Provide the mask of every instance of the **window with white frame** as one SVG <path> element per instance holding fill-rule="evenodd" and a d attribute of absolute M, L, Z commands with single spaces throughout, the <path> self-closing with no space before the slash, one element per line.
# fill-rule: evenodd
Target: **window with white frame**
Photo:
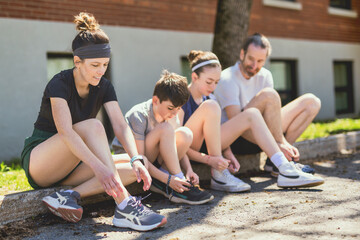
<path fill-rule="evenodd" d="M 279 8 L 283 8 L 293 10 L 302 10 L 302 4 L 296 0 L 262 0 L 264 6 L 274 7 Z"/>
<path fill-rule="evenodd" d="M 351 18 L 356 18 L 358 17 L 358 13 L 354 10 L 352 10 L 352 4 L 351 0 L 331 0 L 329 1 L 328 12 L 329 14 L 339 16 Z"/>
<path fill-rule="evenodd" d="M 350 10 L 352 9 L 351 4 L 351 0 L 330 0 L 330 3 L 329 4 L 331 7 L 345 9 Z"/>

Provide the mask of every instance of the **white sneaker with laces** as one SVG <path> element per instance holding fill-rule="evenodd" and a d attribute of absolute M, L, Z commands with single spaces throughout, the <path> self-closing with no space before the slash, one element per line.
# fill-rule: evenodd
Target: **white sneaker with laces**
<path fill-rule="evenodd" d="M 294 162 L 288 162 L 283 164 L 278 167 L 279 171 L 277 182 L 278 187 L 284 188 L 291 187 L 312 187 L 320 185 L 324 183 L 324 179 L 320 177 L 312 175 L 313 174 L 306 173 L 300 170 L 295 166 Z"/>
<path fill-rule="evenodd" d="M 234 192 L 238 192 L 249 191 L 251 188 L 251 186 L 231 174 L 228 169 L 226 169 L 222 172 L 212 169 L 211 185 L 211 189 L 217 190 L 219 191 Z"/>

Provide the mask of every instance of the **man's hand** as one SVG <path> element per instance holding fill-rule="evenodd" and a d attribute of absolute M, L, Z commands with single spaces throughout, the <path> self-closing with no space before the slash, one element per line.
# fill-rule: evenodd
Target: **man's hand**
<path fill-rule="evenodd" d="M 280 150 L 284 153 L 285 157 L 289 160 L 287 161 L 299 161 L 300 154 L 297 148 L 293 146 L 288 143 L 280 143 L 279 146 Z"/>

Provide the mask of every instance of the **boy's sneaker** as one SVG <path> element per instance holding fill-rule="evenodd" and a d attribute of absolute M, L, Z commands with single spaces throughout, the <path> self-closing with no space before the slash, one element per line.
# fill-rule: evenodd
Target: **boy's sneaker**
<path fill-rule="evenodd" d="M 164 183 L 154 178 L 152 180 L 152 184 L 150 188 L 151 191 L 161 194 L 167 198 L 172 202 L 179 203 L 184 203 L 192 205 L 196 205 L 203 204 L 212 200 L 215 197 L 211 194 L 201 189 L 200 188 L 199 186 L 195 186 L 191 184 L 191 186 L 188 191 L 185 191 L 181 193 L 175 191 Z"/>
<path fill-rule="evenodd" d="M 75 191 L 69 192 L 59 191 L 61 192 L 56 192 L 49 196 L 44 197 L 42 200 L 47 206 L 50 211 L 54 214 L 62 218 L 67 221 L 72 222 L 77 222 L 82 219 L 83 208 L 79 205 L 77 203 L 79 199 L 80 201 L 80 195 L 79 193 Z"/>
<path fill-rule="evenodd" d="M 273 164 L 269 158 L 267 158 L 266 161 L 264 168 L 264 171 L 269 172 L 270 172 L 271 176 L 276 177 L 279 175 L 279 171 L 277 167 Z M 304 165 L 297 162 L 294 162 L 294 163 L 297 168 L 303 172 L 313 174 L 315 174 L 315 169 L 308 165 Z"/>
<path fill-rule="evenodd" d="M 121 210 L 117 207 L 115 208 L 115 212 L 113 220 L 113 224 L 117 227 L 125 228 L 129 228 L 140 231 L 148 231 L 162 226 L 167 223 L 167 219 L 163 216 L 156 213 L 145 206 L 141 202 L 141 198 L 132 197 L 128 202 L 125 208 Z"/>
<path fill-rule="evenodd" d="M 279 187 L 285 188 L 290 187 L 311 187 L 320 185 L 324 183 L 324 180 L 320 177 L 318 177 L 308 173 L 305 173 L 300 170 L 295 166 L 294 162 L 287 162 L 279 166 L 279 173 L 277 181 L 278 188 Z"/>
<path fill-rule="evenodd" d="M 251 188 L 251 186 L 231 174 L 228 169 L 226 169 L 222 172 L 216 170 L 212 170 L 211 185 L 211 189 L 212 189 L 220 191 L 233 192 L 238 192 L 249 191 Z"/>

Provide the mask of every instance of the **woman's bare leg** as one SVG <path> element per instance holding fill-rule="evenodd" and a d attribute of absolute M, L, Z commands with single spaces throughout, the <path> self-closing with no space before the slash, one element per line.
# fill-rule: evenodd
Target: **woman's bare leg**
<path fill-rule="evenodd" d="M 44 187 L 49 186 L 61 180 L 75 168 L 80 161 L 70 150 L 62 140 L 60 136 L 57 134 L 39 145 L 31 151 L 29 171 L 32 177 L 37 184 Z M 124 191 L 122 195 L 114 197 L 117 204 L 130 195 L 129 194 L 122 184 L 111 155 L 107 140 L 105 131 L 100 121 L 94 119 L 90 119 L 85 121 L 77 123 L 73 127 L 88 147 L 109 169 L 113 171 L 115 178 L 119 181 L 120 185 Z M 89 196 L 98 193 L 105 192 L 101 184 L 93 174 L 92 170 L 83 163 L 72 173 L 71 173 L 69 177 L 62 182 L 62 184 L 77 186 L 72 190 L 79 192 L 81 197 Z"/>
<path fill-rule="evenodd" d="M 211 100 L 207 100 L 202 103 L 198 108 L 191 116 L 184 126 L 188 127 L 193 133 L 193 142 L 191 148 L 195 150 L 199 150 L 205 140 L 209 155 L 214 156 L 221 156 L 221 144 L 219 140 L 221 135 L 220 130 L 220 119 L 221 113 L 219 105 L 215 101 Z"/>
<path fill-rule="evenodd" d="M 280 150 L 274 138 L 268 128 L 259 110 L 255 108 L 250 108 L 245 110 L 221 125 L 221 141 L 222 149 L 225 149 L 229 146 L 240 136 L 247 130 L 251 130 L 253 136 L 256 142 L 265 153 L 270 157 Z"/>

